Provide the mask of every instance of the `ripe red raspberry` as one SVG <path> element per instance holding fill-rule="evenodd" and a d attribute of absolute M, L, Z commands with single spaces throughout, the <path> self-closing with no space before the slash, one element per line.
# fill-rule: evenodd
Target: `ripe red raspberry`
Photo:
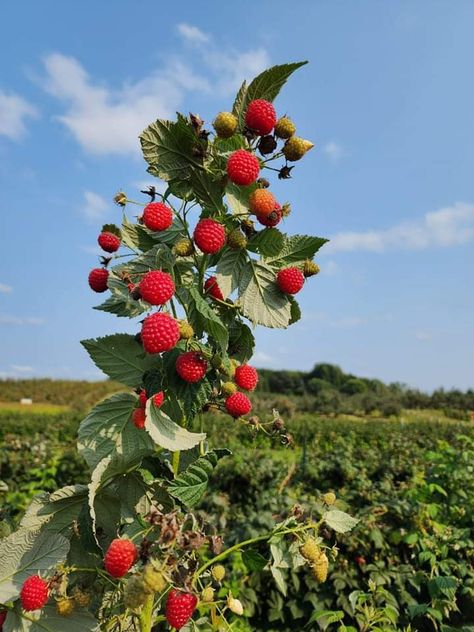
<path fill-rule="evenodd" d="M 171 209 L 161 202 L 152 202 L 145 207 L 142 217 L 142 220 L 146 227 L 153 231 L 162 231 L 167 229 L 173 224 L 173 214 Z"/>
<path fill-rule="evenodd" d="M 20 594 L 21 603 L 24 610 L 28 611 L 32 611 L 40 609 L 47 603 L 49 595 L 48 583 L 38 575 L 33 575 L 26 579 L 22 586 Z"/>
<path fill-rule="evenodd" d="M 139 403 L 140 407 L 145 408 L 147 401 L 148 398 L 145 390 L 141 390 L 139 394 Z"/>
<path fill-rule="evenodd" d="M 109 275 L 108 269 L 102 268 L 94 268 L 89 274 L 88 279 L 89 285 L 93 291 L 100 293 L 105 292 L 108 288 L 107 283 Z"/>
<path fill-rule="evenodd" d="M 258 99 L 250 102 L 247 109 L 245 117 L 245 122 L 248 128 L 263 136 L 269 134 L 273 129 L 276 123 L 276 113 L 273 104 L 268 101 L 262 99 Z"/>
<path fill-rule="evenodd" d="M 2 627 L 6 619 L 7 613 L 7 611 L 3 610 L 5 611 L 0 611 L 0 630 L 4 629 Z"/>
<path fill-rule="evenodd" d="M 221 250 L 225 243 L 226 237 L 224 226 L 215 220 L 208 218 L 206 218 L 199 221 L 195 228 L 193 236 L 195 243 L 204 254 L 213 254 Z"/>
<path fill-rule="evenodd" d="M 277 285 L 281 291 L 287 294 L 296 294 L 301 290 L 304 284 L 304 275 L 298 268 L 290 267 L 279 271 L 277 275 Z"/>
<path fill-rule="evenodd" d="M 277 207 L 273 212 L 266 216 L 257 215 L 256 217 L 258 222 L 263 225 L 267 227 L 273 227 L 279 224 L 282 218 L 282 212 Z"/>
<path fill-rule="evenodd" d="M 250 211 L 258 216 L 258 215 L 266 217 L 272 213 L 277 208 L 278 204 L 273 194 L 267 189 L 257 189 L 249 196 L 249 205 Z"/>
<path fill-rule="evenodd" d="M 105 231 L 99 235 L 98 240 L 99 246 L 105 251 L 109 253 L 116 252 L 119 248 L 121 243 L 121 239 L 113 233 Z"/>
<path fill-rule="evenodd" d="M 236 418 L 247 414 L 251 411 L 252 405 L 250 401 L 246 395 L 240 392 L 236 392 L 228 397 L 225 402 L 225 406 L 228 413 L 232 416 Z"/>
<path fill-rule="evenodd" d="M 141 408 L 135 408 L 132 413 L 132 419 L 133 423 L 137 429 L 141 429 L 140 430 L 145 428 L 145 424 L 146 416 L 145 409 L 140 407 Z"/>
<path fill-rule="evenodd" d="M 258 374 L 256 369 L 250 365 L 244 364 L 236 368 L 234 376 L 235 383 L 241 388 L 248 391 L 252 391 L 256 388 L 259 379 Z"/>
<path fill-rule="evenodd" d="M 144 349 L 149 353 L 160 353 L 172 349 L 177 343 L 180 337 L 179 326 L 176 320 L 166 313 L 157 312 L 147 317 L 142 324 L 141 338 Z"/>
<path fill-rule="evenodd" d="M 175 292 L 175 285 L 170 274 L 159 270 L 155 270 L 149 272 L 144 275 L 139 285 L 139 289 L 141 296 L 141 298 L 152 305 L 162 305 L 172 298 Z"/>
<path fill-rule="evenodd" d="M 126 574 L 136 561 L 138 554 L 135 544 L 130 540 L 126 539 L 116 538 L 111 543 L 104 557 L 104 566 L 107 572 L 114 578 L 121 578 Z"/>
<path fill-rule="evenodd" d="M 189 621 L 196 607 L 198 600 L 194 594 L 181 592 L 173 588 L 169 593 L 168 596 L 165 609 L 165 613 L 167 621 L 170 626 L 178 631 Z"/>
<path fill-rule="evenodd" d="M 206 373 L 208 365 L 207 361 L 202 356 L 198 351 L 190 351 L 180 355 L 176 361 L 176 370 L 179 376 L 188 383 L 195 383 L 202 379 Z"/>
<path fill-rule="evenodd" d="M 257 158 L 251 153 L 243 149 L 239 149 L 231 154 L 227 163 L 227 173 L 230 180 L 235 184 L 245 186 L 249 185 L 256 181 L 259 175 L 260 169 L 260 164 Z"/>
<path fill-rule="evenodd" d="M 152 400 L 155 407 L 160 408 L 163 403 L 164 399 L 164 395 L 163 391 L 160 391 L 153 396 L 153 400 Z"/>
<path fill-rule="evenodd" d="M 204 285 L 205 290 L 208 295 L 215 299 L 223 301 L 224 299 L 222 292 L 217 283 L 217 280 L 215 276 L 210 276 L 206 281 Z"/>

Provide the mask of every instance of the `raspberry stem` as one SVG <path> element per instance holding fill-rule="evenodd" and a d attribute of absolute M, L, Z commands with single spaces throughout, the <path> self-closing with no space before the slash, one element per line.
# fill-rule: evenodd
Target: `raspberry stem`
<path fill-rule="evenodd" d="M 153 623 L 152 619 L 154 602 L 154 596 L 150 595 L 141 610 L 139 619 L 140 621 L 140 632 L 151 632 L 152 625 Z"/>

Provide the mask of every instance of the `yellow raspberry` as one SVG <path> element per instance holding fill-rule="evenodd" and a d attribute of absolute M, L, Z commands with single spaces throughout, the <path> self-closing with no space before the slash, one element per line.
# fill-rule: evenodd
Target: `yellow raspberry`
<path fill-rule="evenodd" d="M 175 243 L 173 247 L 173 251 L 175 255 L 183 257 L 192 255 L 194 252 L 194 245 L 192 241 L 188 238 L 182 238 Z"/>
<path fill-rule="evenodd" d="M 178 321 L 178 322 L 180 338 L 186 340 L 192 338 L 194 334 L 194 330 L 193 328 L 188 321 L 184 320 L 183 320 Z"/>
<path fill-rule="evenodd" d="M 315 580 L 319 583 L 323 583 L 326 581 L 328 574 L 329 561 L 325 553 L 321 553 L 318 560 L 313 563 L 311 567 L 312 569 L 312 574 Z"/>
<path fill-rule="evenodd" d="M 209 587 L 204 588 L 201 594 L 201 600 L 208 603 L 213 601 L 214 599 L 214 590 L 211 586 L 207 586 Z"/>
<path fill-rule="evenodd" d="M 240 600 L 236 599 L 229 595 L 227 599 L 227 605 L 230 610 L 235 614 L 240 616 L 243 615 L 244 609 L 243 611 L 243 606 Z"/>
<path fill-rule="evenodd" d="M 284 116 L 279 119 L 276 124 L 274 130 L 275 135 L 279 138 L 284 139 L 288 139 L 294 135 L 296 131 L 296 127 L 293 122 L 289 117 Z"/>
<path fill-rule="evenodd" d="M 315 539 L 310 537 L 308 537 L 304 543 L 300 548 L 300 552 L 303 557 L 310 562 L 314 562 L 318 560 L 321 554 L 320 548 Z"/>
<path fill-rule="evenodd" d="M 131 577 L 126 582 L 124 590 L 124 603 L 127 608 L 136 609 L 143 606 L 151 592 L 147 584 L 145 584 L 143 576 L 139 574 Z"/>
<path fill-rule="evenodd" d="M 231 249 L 235 250 L 244 249 L 247 245 L 247 240 L 246 236 L 242 233 L 240 229 L 233 229 L 229 234 L 227 238 L 227 244 Z"/>
<path fill-rule="evenodd" d="M 167 586 L 167 582 L 162 572 L 150 563 L 145 566 L 143 573 L 143 580 L 147 588 L 154 592 L 159 593 L 163 592 Z"/>
<path fill-rule="evenodd" d="M 220 582 L 224 579 L 225 575 L 225 570 L 224 566 L 218 564 L 212 567 L 211 572 L 212 576 L 216 582 Z"/>
<path fill-rule="evenodd" d="M 287 140 L 283 148 L 283 153 L 286 159 L 292 162 L 300 160 L 314 145 L 314 144 L 307 140 L 303 139 L 299 137 L 293 137 Z"/>
<path fill-rule="evenodd" d="M 323 501 L 328 505 L 333 505 L 336 501 L 336 495 L 332 492 L 328 492 L 323 495 Z M 319 270 L 319 266 L 315 266 L 318 267 L 318 272 Z M 305 276 L 309 276 L 307 275 L 305 274 Z"/>
<path fill-rule="evenodd" d="M 230 396 L 231 395 L 237 391 L 237 387 L 235 383 L 231 382 L 224 382 L 221 386 L 221 393 L 226 397 Z"/>
<path fill-rule="evenodd" d="M 231 113 L 227 112 L 220 112 L 216 117 L 213 123 L 213 126 L 219 138 L 229 138 L 235 134 L 237 128 L 238 122 L 236 117 Z"/>
<path fill-rule="evenodd" d="M 61 616 L 67 617 L 71 615 L 75 608 L 75 600 L 71 598 L 67 597 L 63 597 L 58 599 L 56 603 L 56 607 L 57 613 Z"/>

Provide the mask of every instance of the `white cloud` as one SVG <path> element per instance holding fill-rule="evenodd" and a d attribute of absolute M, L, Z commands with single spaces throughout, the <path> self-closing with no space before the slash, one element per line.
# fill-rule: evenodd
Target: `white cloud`
<path fill-rule="evenodd" d="M 0 324 L 13 325 L 41 325 L 45 322 L 44 319 L 39 318 L 35 317 L 20 317 L 7 314 L 0 314 Z"/>
<path fill-rule="evenodd" d="M 417 330 L 414 335 L 416 339 L 421 341 L 423 342 L 427 342 L 431 340 L 432 338 L 432 334 L 430 331 L 426 330 Z"/>
<path fill-rule="evenodd" d="M 22 137 L 26 131 L 25 119 L 30 118 L 36 118 L 38 115 L 36 108 L 22 97 L 13 93 L 8 94 L 0 89 L 0 135 L 3 135 L 13 140 L 16 140 Z"/>
<path fill-rule="evenodd" d="M 334 163 L 338 163 L 341 159 L 347 156 L 347 151 L 338 143 L 334 141 L 328 141 L 322 148 L 323 153 L 327 156 L 330 161 Z"/>
<path fill-rule="evenodd" d="M 181 23 L 177 25 L 177 29 L 180 35 L 186 40 L 192 43 L 205 43 L 209 42 L 209 36 L 202 31 L 196 26 L 185 23 Z"/>
<path fill-rule="evenodd" d="M 384 252 L 388 250 L 420 250 L 432 247 L 446 247 L 464 244 L 474 239 L 474 204 L 458 202 L 451 206 L 427 213 L 420 219 L 401 223 L 387 229 L 358 232 L 345 232 L 336 234 L 325 247 L 323 253 L 333 253 L 339 251 L 355 251 Z"/>
<path fill-rule="evenodd" d="M 105 199 L 96 193 L 89 191 L 84 191 L 84 199 L 85 201 L 81 209 L 84 215 L 89 219 L 94 221 L 99 220 L 103 218 L 109 206 Z"/>
<path fill-rule="evenodd" d="M 6 284 L 0 282 L 0 293 L 11 293 L 13 289 L 12 287 Z"/>
<path fill-rule="evenodd" d="M 22 365 L 11 365 L 11 369 L 16 372 L 19 373 L 26 373 L 33 372 L 34 368 L 30 366 Z"/>
<path fill-rule="evenodd" d="M 214 98 L 216 94 L 227 96 L 237 89 L 243 79 L 251 77 L 264 69 L 269 63 L 268 53 L 262 48 L 242 52 L 223 48 L 215 43 L 202 39 L 208 37 L 195 27 L 181 24 L 178 28 L 182 35 L 188 39 L 192 38 L 196 46 L 188 57 L 176 55 L 167 59 L 153 72 L 133 82 L 125 82 L 112 88 L 107 86 L 100 79 L 91 77 L 77 59 L 58 53 L 47 55 L 44 60 L 46 75 L 41 80 L 41 86 L 63 105 L 64 112 L 56 118 L 68 129 L 85 151 L 95 154 L 139 154 L 138 136 L 149 123 L 157 118 L 173 118 L 176 110 L 182 106 L 187 92 L 201 92 Z"/>

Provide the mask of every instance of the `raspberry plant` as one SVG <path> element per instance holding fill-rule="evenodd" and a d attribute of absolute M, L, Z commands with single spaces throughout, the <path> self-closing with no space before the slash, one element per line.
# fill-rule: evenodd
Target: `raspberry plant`
<path fill-rule="evenodd" d="M 252 407 L 250 394 L 257 387 L 258 373 L 249 363 L 254 349 L 254 326 L 285 328 L 300 319 L 300 310 L 294 296 L 320 268 L 311 260 L 327 240 L 319 237 L 286 234 L 277 227 L 289 213 L 289 204 L 278 204 L 265 175 L 291 178 L 294 165 L 314 145 L 295 135 L 295 125 L 286 115 L 278 120 L 272 103 L 287 79 L 303 62 L 272 67 L 239 89 L 232 111 L 216 115 L 213 133 L 198 116 L 177 114 L 177 121 L 156 120 L 139 137 L 149 173 L 168 184 L 163 196 L 152 186 L 145 192 L 147 203 L 132 202 L 123 191 L 114 198 L 124 211 L 121 227 L 106 224 L 99 235 L 99 243 L 108 254 L 88 277 L 91 290 L 111 293 L 96 309 L 135 320 L 136 335 L 120 333 L 82 342 L 93 361 L 106 375 L 128 388 L 98 403 L 78 428 L 78 449 L 91 469 L 90 485 L 74 485 L 35 498 L 17 532 L 0 542 L 0 602 L 7 611 L 4 632 L 149 631 L 171 629 L 215 630 L 246 629 L 245 610 L 233 583 L 226 584 L 226 563 L 232 555 L 240 555 L 247 573 L 270 572 L 281 593 L 287 593 L 282 569 L 306 565 L 317 581 L 325 581 L 330 563 L 337 552 L 331 532 L 347 532 L 356 522 L 334 504 L 334 495 L 328 494 L 307 510 L 297 507 L 269 532 L 226 548 L 224 536 L 198 512 L 191 512 L 203 496 L 213 467 L 230 453 L 226 448 L 214 449 L 205 440 L 206 411 L 221 411 L 223 424 L 245 423 L 252 432 L 286 433 L 276 410 L 265 421 L 249 416 Z"/>

